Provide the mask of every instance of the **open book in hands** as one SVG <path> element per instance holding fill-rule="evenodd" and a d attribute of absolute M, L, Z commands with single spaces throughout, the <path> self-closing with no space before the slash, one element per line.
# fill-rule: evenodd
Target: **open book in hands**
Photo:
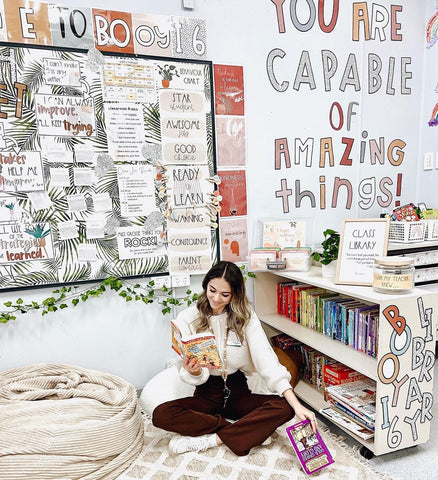
<path fill-rule="evenodd" d="M 183 338 L 180 330 L 175 323 L 171 322 L 172 340 L 172 347 L 182 358 L 187 357 L 197 357 L 200 367 L 206 367 L 212 369 L 217 369 L 221 368 L 221 363 L 214 334 L 207 332 L 203 332 L 198 334 L 194 334 Z"/>

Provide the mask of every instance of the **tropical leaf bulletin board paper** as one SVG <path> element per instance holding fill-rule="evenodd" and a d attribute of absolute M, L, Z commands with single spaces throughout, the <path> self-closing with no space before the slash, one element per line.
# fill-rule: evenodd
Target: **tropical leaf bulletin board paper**
<path fill-rule="evenodd" d="M 206 180 L 215 173 L 212 93 L 212 65 L 208 61 L 127 56 L 33 47 L 21 47 L 4 44 L 0 48 L 0 288 L 7 289 L 97 280 L 112 276 L 123 277 L 152 275 L 169 272 L 169 265 L 175 265 L 170 273 L 192 273 L 197 252 L 192 231 L 200 227 L 202 260 L 195 273 L 203 273 L 210 265 L 215 252 L 216 234 L 206 219 L 205 208 L 214 185 Z M 192 228 L 177 229 L 171 233 L 175 248 L 167 242 L 169 217 L 189 222 Z M 178 198 L 169 188 L 169 184 L 180 190 Z M 192 176 L 197 172 L 202 172 L 202 181 Z"/>

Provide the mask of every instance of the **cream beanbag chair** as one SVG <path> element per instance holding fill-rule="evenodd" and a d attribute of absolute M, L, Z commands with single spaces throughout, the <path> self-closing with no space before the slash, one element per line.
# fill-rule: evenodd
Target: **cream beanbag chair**
<path fill-rule="evenodd" d="M 114 480 L 138 457 L 143 445 L 143 422 L 135 388 L 131 384 L 116 376 L 75 366 L 54 364 L 38 364 L 0 372 L 0 480 L 34 479 L 39 480 L 71 480 L 75 479 L 98 480 Z"/>

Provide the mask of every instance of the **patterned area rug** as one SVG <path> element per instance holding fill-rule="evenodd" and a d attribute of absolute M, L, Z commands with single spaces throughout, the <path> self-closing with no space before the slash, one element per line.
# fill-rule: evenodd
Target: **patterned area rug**
<path fill-rule="evenodd" d="M 284 426 L 279 428 L 273 435 L 271 445 L 255 447 L 247 457 L 238 457 L 223 445 L 203 452 L 188 453 L 180 455 L 173 455 L 169 453 L 167 446 L 172 434 L 154 427 L 149 419 L 145 417 L 145 428 L 144 447 L 137 459 L 117 480 L 304 480 L 309 478 L 302 469 L 287 436 Z M 310 476 L 319 480 L 366 480 L 370 478 L 382 480 L 392 480 L 387 476 L 383 476 L 371 469 L 367 461 L 356 451 L 346 446 L 341 438 L 336 437 L 330 433 L 326 427 L 320 423 L 319 430 L 334 458 L 335 463 Z"/>

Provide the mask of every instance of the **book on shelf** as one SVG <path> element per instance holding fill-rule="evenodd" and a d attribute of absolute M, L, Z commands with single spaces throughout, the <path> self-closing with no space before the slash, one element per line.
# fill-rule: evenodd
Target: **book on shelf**
<path fill-rule="evenodd" d="M 361 301 L 355 301 L 346 306 L 346 315 L 348 318 L 348 323 L 346 335 L 346 344 L 355 348 L 356 338 L 356 312 L 357 308 L 367 307 L 367 304 Z"/>
<path fill-rule="evenodd" d="M 375 422 L 376 402 L 376 382 L 370 379 L 362 380 L 364 379 L 338 385 L 333 385 L 326 387 L 328 398 L 343 405 L 349 410 L 364 418 L 369 422 Z"/>
<path fill-rule="evenodd" d="M 285 333 L 281 333 L 271 337 L 271 343 L 275 346 L 287 351 L 301 351 L 302 342 L 299 341 Z"/>
<path fill-rule="evenodd" d="M 331 408 L 347 417 L 368 430 L 375 431 L 375 422 L 367 420 L 366 418 L 354 412 L 350 409 L 338 402 L 333 402 L 335 401 L 330 400 Z"/>
<path fill-rule="evenodd" d="M 346 366 L 340 362 L 334 361 L 324 365 L 323 375 L 324 397 L 324 401 L 329 401 L 329 396 L 325 388 L 332 385 L 338 385 L 346 383 L 350 383 L 359 380 L 365 380 L 368 378 L 366 376 L 349 367 Z"/>
<path fill-rule="evenodd" d="M 350 418 L 346 415 L 342 413 L 331 407 L 327 407 L 319 410 L 321 414 L 335 423 L 343 427 L 354 434 L 365 440 L 371 439 L 375 436 L 373 431 L 362 426 L 355 422 Z"/>
<path fill-rule="evenodd" d="M 292 298 L 291 301 L 293 302 L 291 310 L 291 315 L 290 317 L 292 321 L 298 323 L 302 323 L 301 314 L 301 292 L 311 289 L 315 289 L 316 287 L 306 284 L 298 284 L 293 286 L 292 285 L 292 290 L 291 294 Z"/>
<path fill-rule="evenodd" d="M 323 375 L 324 366 L 331 363 L 335 362 L 335 360 L 320 352 L 304 344 L 301 345 L 302 365 L 302 373 L 305 380 L 310 384 L 315 386 L 319 390 L 324 390 L 325 387 Z"/>
<path fill-rule="evenodd" d="M 183 338 L 180 330 L 174 322 L 171 322 L 172 347 L 182 358 L 187 357 L 196 357 L 201 367 L 206 367 L 212 369 L 221 369 L 221 362 L 217 347 L 215 336 L 209 332 L 202 332 L 198 334 L 194 334 Z"/>
<path fill-rule="evenodd" d="M 364 380 L 368 377 L 345 365 L 340 362 L 335 362 L 324 366 L 324 378 L 331 382 L 332 385 L 335 385 L 343 383 L 347 383 L 361 379 Z"/>
<path fill-rule="evenodd" d="M 334 298 L 327 298 L 328 301 L 322 300 L 323 304 L 324 318 L 323 325 L 323 332 L 331 338 L 336 340 L 338 335 L 338 320 L 340 307 L 339 304 L 349 303 L 354 301 L 354 299 L 347 297 L 341 295 Z"/>
<path fill-rule="evenodd" d="M 325 289 L 315 288 L 316 289 L 303 290 L 301 293 L 301 324 L 306 327 L 317 330 L 317 309 L 316 304 L 317 298 L 328 293 Z"/>
<path fill-rule="evenodd" d="M 367 305 L 360 307 L 356 308 L 355 319 L 355 337 L 354 348 L 367 354 L 365 347 L 367 340 L 369 325 L 369 313 L 373 312 L 374 314 L 379 312 L 379 305 Z"/>
<path fill-rule="evenodd" d="M 314 432 L 309 421 L 305 420 L 286 428 L 286 432 L 305 473 L 309 475 L 314 473 L 323 468 L 328 466 L 334 462 L 332 456 L 318 431 Z"/>
<path fill-rule="evenodd" d="M 283 282 L 279 283 L 279 293 L 278 291 L 279 299 L 279 314 L 284 315 L 290 317 L 292 307 L 290 298 L 291 294 L 291 287 L 297 283 L 293 281 L 288 282 Z"/>

